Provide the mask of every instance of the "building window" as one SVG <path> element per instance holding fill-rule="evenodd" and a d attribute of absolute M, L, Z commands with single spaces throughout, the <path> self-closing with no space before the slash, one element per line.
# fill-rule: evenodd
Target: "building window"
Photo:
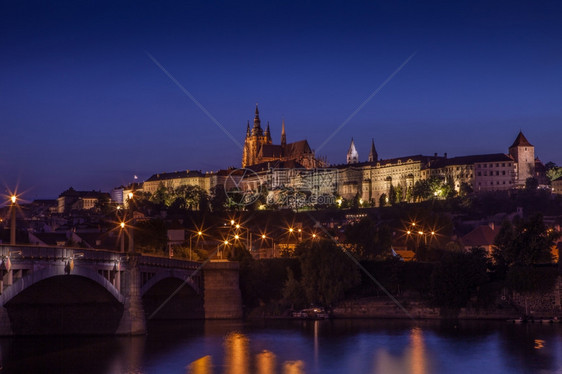
<path fill-rule="evenodd" d="M 478 172 L 477 175 L 480 176 L 481 176 L 481 172 Z"/>
<path fill-rule="evenodd" d="M 505 169 L 503 172 L 502 170 L 502 175 L 505 175 L 506 174 Z"/>
<path fill-rule="evenodd" d="M 502 163 L 502 167 L 505 167 L 505 163 Z"/>

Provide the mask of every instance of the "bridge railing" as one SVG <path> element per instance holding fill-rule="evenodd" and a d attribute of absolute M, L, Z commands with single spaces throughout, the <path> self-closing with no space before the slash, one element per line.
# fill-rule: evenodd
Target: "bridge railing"
<path fill-rule="evenodd" d="M 0 252 L 2 257 L 4 258 L 8 257 L 12 259 L 22 258 L 31 259 L 50 259 L 54 260 L 77 259 L 81 258 L 86 259 L 100 261 L 118 261 L 123 254 L 118 252 L 103 250 L 92 249 L 72 248 L 56 246 L 41 246 L 13 245 L 0 245 Z"/>
<path fill-rule="evenodd" d="M 88 249 L 72 247 L 50 246 L 16 245 L 6 245 L 0 244 L 0 255 L 4 258 L 10 258 L 11 260 L 22 259 L 36 259 L 67 260 L 71 259 L 78 260 L 86 260 L 100 262 L 121 261 L 128 256 L 128 253 L 119 252 L 101 249 Z M 175 259 L 171 259 L 167 257 L 141 254 L 139 252 L 139 264 L 148 266 L 163 267 L 169 267 L 185 269 L 195 269 L 201 265 L 197 262 Z"/>

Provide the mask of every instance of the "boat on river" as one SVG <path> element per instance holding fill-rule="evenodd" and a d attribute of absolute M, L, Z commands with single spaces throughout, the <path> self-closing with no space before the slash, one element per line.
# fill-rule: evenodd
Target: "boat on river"
<path fill-rule="evenodd" d="M 308 308 L 293 312 L 292 315 L 293 318 L 307 319 L 318 320 L 323 319 L 327 319 L 330 317 L 328 312 L 323 308 L 319 307 L 311 307 L 313 308 Z"/>

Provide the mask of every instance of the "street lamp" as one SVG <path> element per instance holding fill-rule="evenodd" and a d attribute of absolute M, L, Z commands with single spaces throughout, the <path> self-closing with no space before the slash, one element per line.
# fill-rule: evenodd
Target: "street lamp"
<path fill-rule="evenodd" d="M 191 235 L 190 234 L 189 243 L 189 259 L 191 262 L 192 258 L 192 238 L 196 236 L 197 236 L 197 243 L 201 237 L 202 237 L 203 233 L 202 231 L 198 231 L 198 232 Z"/>
<path fill-rule="evenodd" d="M 10 244 L 15 246 L 16 242 L 16 208 L 17 196 L 13 194 L 10 198 L 11 202 L 11 225 L 10 240 Z"/>
<path fill-rule="evenodd" d="M 119 227 L 120 225 L 121 230 L 120 235 L 120 252 L 124 253 L 124 244 L 125 230 L 124 232 L 125 226 L 125 222 L 121 221 Z"/>
<path fill-rule="evenodd" d="M 128 195 L 128 208 L 131 214 L 131 218 L 130 222 L 131 222 L 128 228 L 129 236 L 129 250 L 130 254 L 135 252 L 134 245 L 134 226 L 135 222 L 134 218 L 134 214 L 132 211 L 130 201 L 132 201 L 133 197 L 133 192 L 129 192 Z"/>

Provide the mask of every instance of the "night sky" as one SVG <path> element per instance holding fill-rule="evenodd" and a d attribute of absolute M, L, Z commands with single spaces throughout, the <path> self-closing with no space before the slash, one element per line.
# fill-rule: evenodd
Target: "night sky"
<path fill-rule="evenodd" d="M 354 136 L 361 160 L 366 160 L 372 137 L 381 158 L 448 152 L 449 156 L 506 152 L 521 128 L 542 161 L 562 164 L 562 5 L 556 1 L 510 1 L 480 2 L 434 1 L 321 2 L 167 1 L 104 2 L 100 1 L 40 2 L 12 0 L 0 2 L 0 118 L 2 142 L 0 149 L 0 180 L 7 188 L 25 190 L 25 199 L 56 198 L 65 188 L 107 190 L 132 181 L 135 174 L 141 181 L 158 172 L 192 169 L 207 171 L 241 165 L 241 149 L 175 82 L 183 86 L 239 143 L 243 143 L 247 120 L 252 120 L 256 101 L 259 105 L 263 126 L 270 120 L 274 143 L 280 142 L 281 118 L 285 118 L 288 142 L 307 138 L 312 148 L 333 163 L 344 163 L 350 140 Z M 393 78 L 318 152 L 318 148 L 394 72 Z M 166 75 L 154 60 L 168 71 Z"/>

